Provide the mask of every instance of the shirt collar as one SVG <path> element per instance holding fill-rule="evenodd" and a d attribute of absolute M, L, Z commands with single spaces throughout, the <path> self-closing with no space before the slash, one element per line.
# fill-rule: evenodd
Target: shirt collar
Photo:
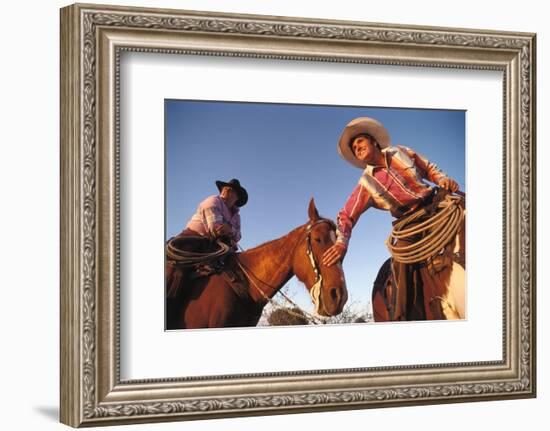
<path fill-rule="evenodd" d="M 382 168 L 386 167 L 386 166 L 378 164 L 379 165 L 371 165 L 367 164 L 366 168 L 364 169 L 364 173 L 370 176 L 372 176 L 375 168 Z M 390 151 L 392 147 L 387 147 L 381 150 L 381 151 L 386 161 L 387 165 L 389 165 L 388 161 L 391 156 L 392 153 Z"/>
<path fill-rule="evenodd" d="M 231 215 L 235 215 L 235 214 L 239 213 L 239 207 L 235 206 L 234 206 L 233 210 L 230 209 L 220 195 L 217 195 L 218 198 L 221 203 Z"/>

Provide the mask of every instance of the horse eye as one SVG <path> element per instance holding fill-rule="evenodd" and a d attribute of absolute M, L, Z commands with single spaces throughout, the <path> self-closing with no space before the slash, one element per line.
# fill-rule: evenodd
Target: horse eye
<path fill-rule="evenodd" d="M 316 243 L 321 243 L 321 239 L 317 237 L 318 238 L 314 238 L 314 241 L 318 242 Z"/>

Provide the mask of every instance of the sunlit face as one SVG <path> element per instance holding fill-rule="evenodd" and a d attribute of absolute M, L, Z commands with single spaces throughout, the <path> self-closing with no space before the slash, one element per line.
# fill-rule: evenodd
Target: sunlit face
<path fill-rule="evenodd" d="M 376 153 L 376 147 L 373 140 L 370 137 L 363 135 L 355 137 L 351 144 L 351 148 L 356 158 L 360 160 L 368 163 L 373 161 L 375 157 Z"/>
<path fill-rule="evenodd" d="M 234 206 L 238 200 L 238 195 L 233 188 L 227 186 L 222 188 L 220 195 L 224 200 L 230 208 Z"/>

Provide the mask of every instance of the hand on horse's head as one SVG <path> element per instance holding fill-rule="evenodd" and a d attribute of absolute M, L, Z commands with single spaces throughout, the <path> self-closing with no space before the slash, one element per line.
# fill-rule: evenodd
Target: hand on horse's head
<path fill-rule="evenodd" d="M 331 266 L 336 263 L 343 259 L 347 251 L 347 246 L 341 242 L 337 242 L 329 248 L 323 255 L 322 260 L 322 264 L 326 266 Z"/>

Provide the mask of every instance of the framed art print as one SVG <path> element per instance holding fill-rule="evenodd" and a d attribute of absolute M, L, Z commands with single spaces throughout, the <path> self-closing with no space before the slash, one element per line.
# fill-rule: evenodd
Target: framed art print
<path fill-rule="evenodd" d="M 75 5 L 61 9 L 61 164 L 62 168 L 61 377 L 61 421 L 74 427 L 128 423 L 515 398 L 535 396 L 535 151 L 535 36 L 530 34 L 168 10 Z"/>

